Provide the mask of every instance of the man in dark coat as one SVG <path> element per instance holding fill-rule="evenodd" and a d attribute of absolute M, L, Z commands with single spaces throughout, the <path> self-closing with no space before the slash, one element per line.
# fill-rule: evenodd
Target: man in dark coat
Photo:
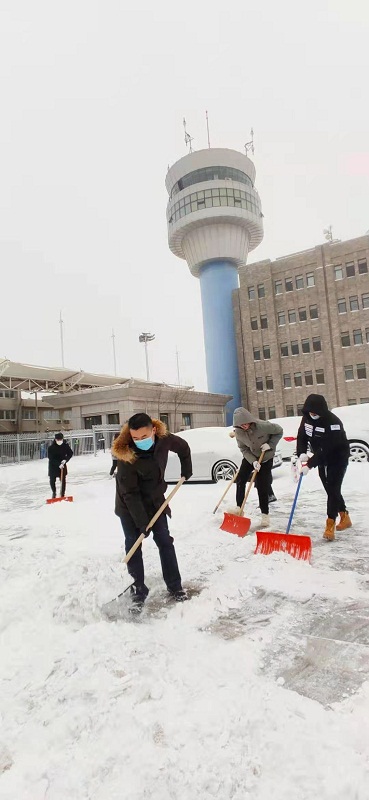
<path fill-rule="evenodd" d="M 187 480 L 192 476 L 192 466 L 190 448 L 185 440 L 168 432 L 164 423 L 159 420 L 151 419 L 146 413 L 138 413 L 131 417 L 112 446 L 112 456 L 118 460 L 116 480 L 116 495 L 115 512 L 120 518 L 125 537 L 125 547 L 127 553 L 141 534 L 149 535 L 150 531 L 146 532 L 146 528 L 150 520 L 163 503 L 167 485 L 164 478 L 169 450 L 178 454 L 181 465 L 181 475 Z M 168 507 L 153 526 L 153 539 L 159 550 L 163 577 L 169 591 L 177 601 L 188 599 L 182 585 L 173 540 L 169 532 L 167 518 L 171 513 Z M 128 563 L 128 570 L 134 581 L 131 591 L 133 603 L 141 607 L 149 592 L 144 582 L 144 569 L 141 546 L 139 547 Z"/>
<path fill-rule="evenodd" d="M 58 477 L 61 481 L 61 497 L 65 497 L 67 467 L 67 462 L 73 457 L 73 451 L 64 439 L 63 433 L 60 432 L 55 435 L 53 443 L 48 447 L 49 473 L 50 485 L 52 492 L 52 497 L 56 498 L 56 480 Z"/>
<path fill-rule="evenodd" d="M 310 469 L 318 467 L 319 475 L 327 495 L 327 520 L 323 538 L 332 541 L 335 537 L 335 529 L 339 531 L 350 528 L 352 524 L 341 491 L 342 482 L 348 465 L 350 450 L 349 445 L 343 425 L 340 419 L 329 410 L 324 395 L 311 394 L 306 398 L 303 408 L 303 414 L 298 433 L 296 453 L 300 460 L 301 472 L 306 475 Z M 306 453 L 309 446 L 313 454 L 310 458 Z M 336 528 L 336 518 L 340 513 L 340 521 Z"/>

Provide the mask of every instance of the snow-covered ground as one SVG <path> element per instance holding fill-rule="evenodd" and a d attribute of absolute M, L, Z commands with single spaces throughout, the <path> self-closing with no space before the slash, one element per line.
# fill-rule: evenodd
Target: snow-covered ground
<path fill-rule="evenodd" d="M 103 611 L 103 606 L 130 583 L 122 562 L 123 544 L 119 520 L 114 515 L 114 481 L 109 478 L 110 457 L 102 455 L 72 459 L 68 486 L 75 503 L 44 504 L 49 492 L 45 462 L 0 468 L 0 798 L 4 800 L 214 800 L 367 800 L 369 793 L 369 647 L 368 505 L 369 465 L 351 464 L 343 488 L 355 526 L 331 544 L 322 541 L 326 501 L 316 473 L 305 478 L 292 530 L 312 535 L 313 557 L 311 566 L 282 554 L 253 556 L 256 524 L 244 540 L 218 530 L 223 515 L 211 513 L 223 489 L 218 485 L 185 485 L 172 502 L 172 528 L 184 584 L 192 590 L 191 601 L 180 606 L 166 604 L 157 551 L 150 538 L 144 544 L 147 583 L 151 589 L 147 607 L 138 621 L 126 617 L 110 622 Z M 273 472 L 278 503 L 271 506 L 273 529 L 284 531 L 294 491 L 288 464 Z M 255 490 L 248 508 L 257 524 Z"/>

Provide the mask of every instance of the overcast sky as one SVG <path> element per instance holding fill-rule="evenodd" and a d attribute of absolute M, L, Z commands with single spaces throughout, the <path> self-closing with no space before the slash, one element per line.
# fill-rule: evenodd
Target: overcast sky
<path fill-rule="evenodd" d="M 185 115 L 195 150 L 206 146 L 205 108 L 209 112 L 211 145 L 242 149 L 252 125 L 255 132 L 256 183 L 264 211 L 265 237 L 248 261 L 272 258 L 322 243 L 322 229 L 332 223 L 334 236 L 345 240 L 368 231 L 369 129 L 368 79 L 369 71 L 369 5 L 367 0 L 312 0 L 307 4 L 289 0 L 230 0 L 142 1 L 106 0 L 0 0 L 0 68 L 1 114 L 0 137 L 0 357 L 57 367 L 61 362 L 58 317 L 61 308 L 65 325 L 65 366 L 113 374 L 111 328 L 115 328 L 118 375 L 145 377 L 144 351 L 137 338 L 142 329 L 157 334 L 150 351 L 152 379 L 176 382 L 175 346 L 179 346 L 181 381 L 206 389 L 199 283 L 189 273 L 186 263 L 172 255 L 167 246 L 165 177 L 167 166 L 185 154 L 182 120 Z"/>

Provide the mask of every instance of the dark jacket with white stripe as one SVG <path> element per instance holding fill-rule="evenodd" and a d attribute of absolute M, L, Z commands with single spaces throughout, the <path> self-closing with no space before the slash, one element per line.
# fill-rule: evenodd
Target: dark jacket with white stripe
<path fill-rule="evenodd" d="M 297 447 L 296 451 L 298 456 L 308 451 L 308 444 L 314 455 L 308 461 L 309 468 L 320 466 L 326 466 L 334 464 L 343 464 L 348 462 L 350 450 L 345 431 L 341 420 L 329 410 L 325 398 L 321 395 L 312 394 L 306 399 L 303 409 L 303 416 L 300 425 L 297 438 Z M 318 419 L 312 419 L 309 412 L 319 415 Z"/>

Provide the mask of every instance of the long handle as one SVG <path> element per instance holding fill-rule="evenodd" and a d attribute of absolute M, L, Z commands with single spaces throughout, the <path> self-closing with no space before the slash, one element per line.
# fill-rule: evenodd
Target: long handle
<path fill-rule="evenodd" d="M 172 498 L 182 485 L 186 479 L 183 476 L 178 482 L 174 488 L 170 493 L 163 503 L 147 525 L 146 530 L 147 532 L 153 526 L 164 510 L 168 505 Z M 142 543 L 145 538 L 145 534 L 141 534 L 136 541 L 123 560 L 123 563 L 127 564 L 130 559 L 138 548 Z"/>
<path fill-rule="evenodd" d="M 223 494 L 218 503 L 214 509 L 213 514 L 215 514 L 225 497 L 227 493 L 237 478 L 239 473 L 239 470 L 237 470 L 234 476 L 225 490 Z"/>
<path fill-rule="evenodd" d="M 259 471 L 255 469 L 252 474 L 247 491 L 246 491 L 244 499 L 241 506 L 240 512 L 240 516 L 242 516 L 246 502 L 254 482 Z M 261 464 L 264 456 L 264 451 L 262 451 L 260 456 L 257 463 Z"/>
<path fill-rule="evenodd" d="M 290 531 L 291 526 L 297 503 L 297 501 L 302 481 L 303 476 L 301 473 L 299 479 L 297 486 L 290 514 L 286 531 L 287 535 Z"/>

